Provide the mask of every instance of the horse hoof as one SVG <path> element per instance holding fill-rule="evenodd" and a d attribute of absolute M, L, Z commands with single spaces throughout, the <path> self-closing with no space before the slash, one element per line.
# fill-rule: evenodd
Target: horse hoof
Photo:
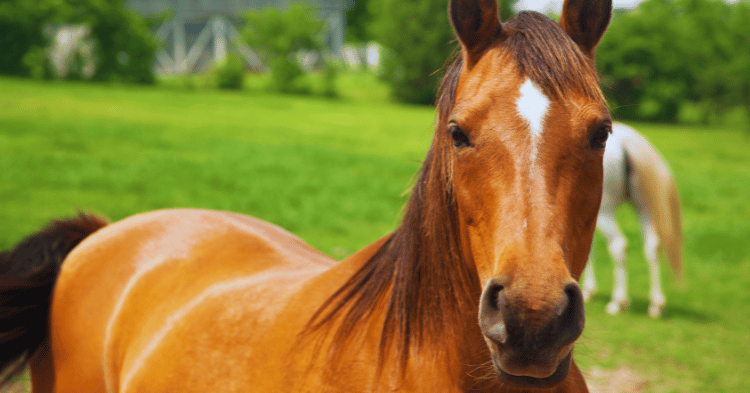
<path fill-rule="evenodd" d="M 657 318 L 661 317 L 663 310 L 663 306 L 655 305 L 650 305 L 648 311 L 649 316 L 653 318 Z"/>
<path fill-rule="evenodd" d="M 611 302 L 607 304 L 606 308 L 606 312 L 611 315 L 618 315 L 621 311 L 619 304 L 612 302 Z"/>
<path fill-rule="evenodd" d="M 624 310 L 628 309 L 629 305 L 629 301 L 625 300 L 627 301 L 619 301 L 621 302 L 612 301 L 606 305 L 606 312 L 611 315 L 616 315 L 620 314 Z"/>

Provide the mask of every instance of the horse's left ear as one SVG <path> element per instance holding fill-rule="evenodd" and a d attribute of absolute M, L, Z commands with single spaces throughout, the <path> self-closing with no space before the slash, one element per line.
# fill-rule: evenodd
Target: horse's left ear
<path fill-rule="evenodd" d="M 595 48 L 603 35 L 610 21 L 612 13 L 612 0 L 565 0 L 563 11 L 560 21 L 562 27 L 586 55 L 593 59 Z"/>
<path fill-rule="evenodd" d="M 494 42 L 497 37 L 502 31 L 502 24 L 499 17 L 497 0 L 450 0 L 449 9 L 449 17 L 454 30 L 464 49 L 466 58 L 466 63 L 471 66 L 476 62 L 487 47 Z"/>

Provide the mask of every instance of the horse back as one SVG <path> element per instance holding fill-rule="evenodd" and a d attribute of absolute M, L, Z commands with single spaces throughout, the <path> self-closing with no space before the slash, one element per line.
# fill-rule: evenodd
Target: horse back
<path fill-rule="evenodd" d="M 191 376 L 201 375 L 200 380 L 209 384 L 221 381 L 236 383 L 246 379 L 232 375 L 252 367 L 260 355 L 270 361 L 275 356 L 258 343 L 275 334 L 293 334 L 302 327 L 280 321 L 287 303 L 308 281 L 333 265 L 333 261 L 280 228 L 256 219 L 232 213 L 195 210 L 166 210 L 135 216 L 104 228 L 81 243 L 64 262 L 53 295 L 50 325 L 51 370 L 31 370 L 56 374 L 54 391 L 140 391 L 139 381 L 149 381 L 147 390 L 155 391 L 160 382 L 177 381 L 195 386 Z M 198 372 L 190 364 L 206 368 Z M 208 387 L 213 391 L 221 384 Z"/>

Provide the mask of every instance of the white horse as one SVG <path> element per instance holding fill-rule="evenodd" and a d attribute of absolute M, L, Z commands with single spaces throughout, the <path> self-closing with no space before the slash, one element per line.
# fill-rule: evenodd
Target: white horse
<path fill-rule="evenodd" d="M 666 302 L 660 283 L 660 272 L 658 262 L 660 248 L 664 250 L 675 275 L 680 279 L 682 266 L 682 243 L 681 220 L 678 195 L 673 178 L 666 163 L 652 145 L 641 135 L 633 129 L 625 125 L 616 123 L 608 140 L 604 156 L 604 179 L 602 200 L 597 222 L 597 227 L 607 239 L 609 252 L 614 262 L 614 287 L 611 300 L 606 307 L 608 313 L 614 315 L 629 307 L 630 303 L 627 292 L 627 276 L 625 268 L 626 240 L 617 224 L 615 214 L 618 207 L 626 200 L 631 202 L 638 216 L 644 239 L 644 253 L 650 265 L 650 277 L 651 281 L 649 315 L 656 318 L 661 315 Z M 592 296 L 596 289 L 593 264 L 590 259 L 583 274 L 583 293 L 586 301 Z"/>

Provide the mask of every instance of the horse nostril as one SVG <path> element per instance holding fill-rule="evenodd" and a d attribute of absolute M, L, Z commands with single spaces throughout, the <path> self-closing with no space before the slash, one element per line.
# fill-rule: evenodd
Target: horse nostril
<path fill-rule="evenodd" d="M 583 296 L 579 286 L 575 283 L 570 283 L 565 286 L 564 291 L 566 298 L 562 304 L 558 312 L 560 320 L 560 326 L 561 330 L 559 335 L 558 342 L 562 343 L 571 342 L 579 337 L 583 330 L 585 322 L 585 316 L 583 304 Z"/>
<path fill-rule="evenodd" d="M 502 311 L 503 307 L 506 305 L 507 301 L 505 293 L 505 285 L 500 279 L 492 278 L 487 283 L 484 288 L 480 304 L 480 309 L 485 308 L 495 312 Z"/>
<path fill-rule="evenodd" d="M 507 306 L 507 299 L 505 293 L 505 286 L 497 279 L 493 278 L 488 281 L 484 288 L 480 302 L 479 313 L 479 322 L 483 332 L 488 338 L 498 343 L 504 343 L 507 339 L 507 335 L 506 326 L 503 315 Z"/>
<path fill-rule="evenodd" d="M 500 284 L 492 284 L 487 290 L 487 298 L 488 306 L 495 310 L 499 310 L 500 297 L 503 290 L 504 286 Z"/>

